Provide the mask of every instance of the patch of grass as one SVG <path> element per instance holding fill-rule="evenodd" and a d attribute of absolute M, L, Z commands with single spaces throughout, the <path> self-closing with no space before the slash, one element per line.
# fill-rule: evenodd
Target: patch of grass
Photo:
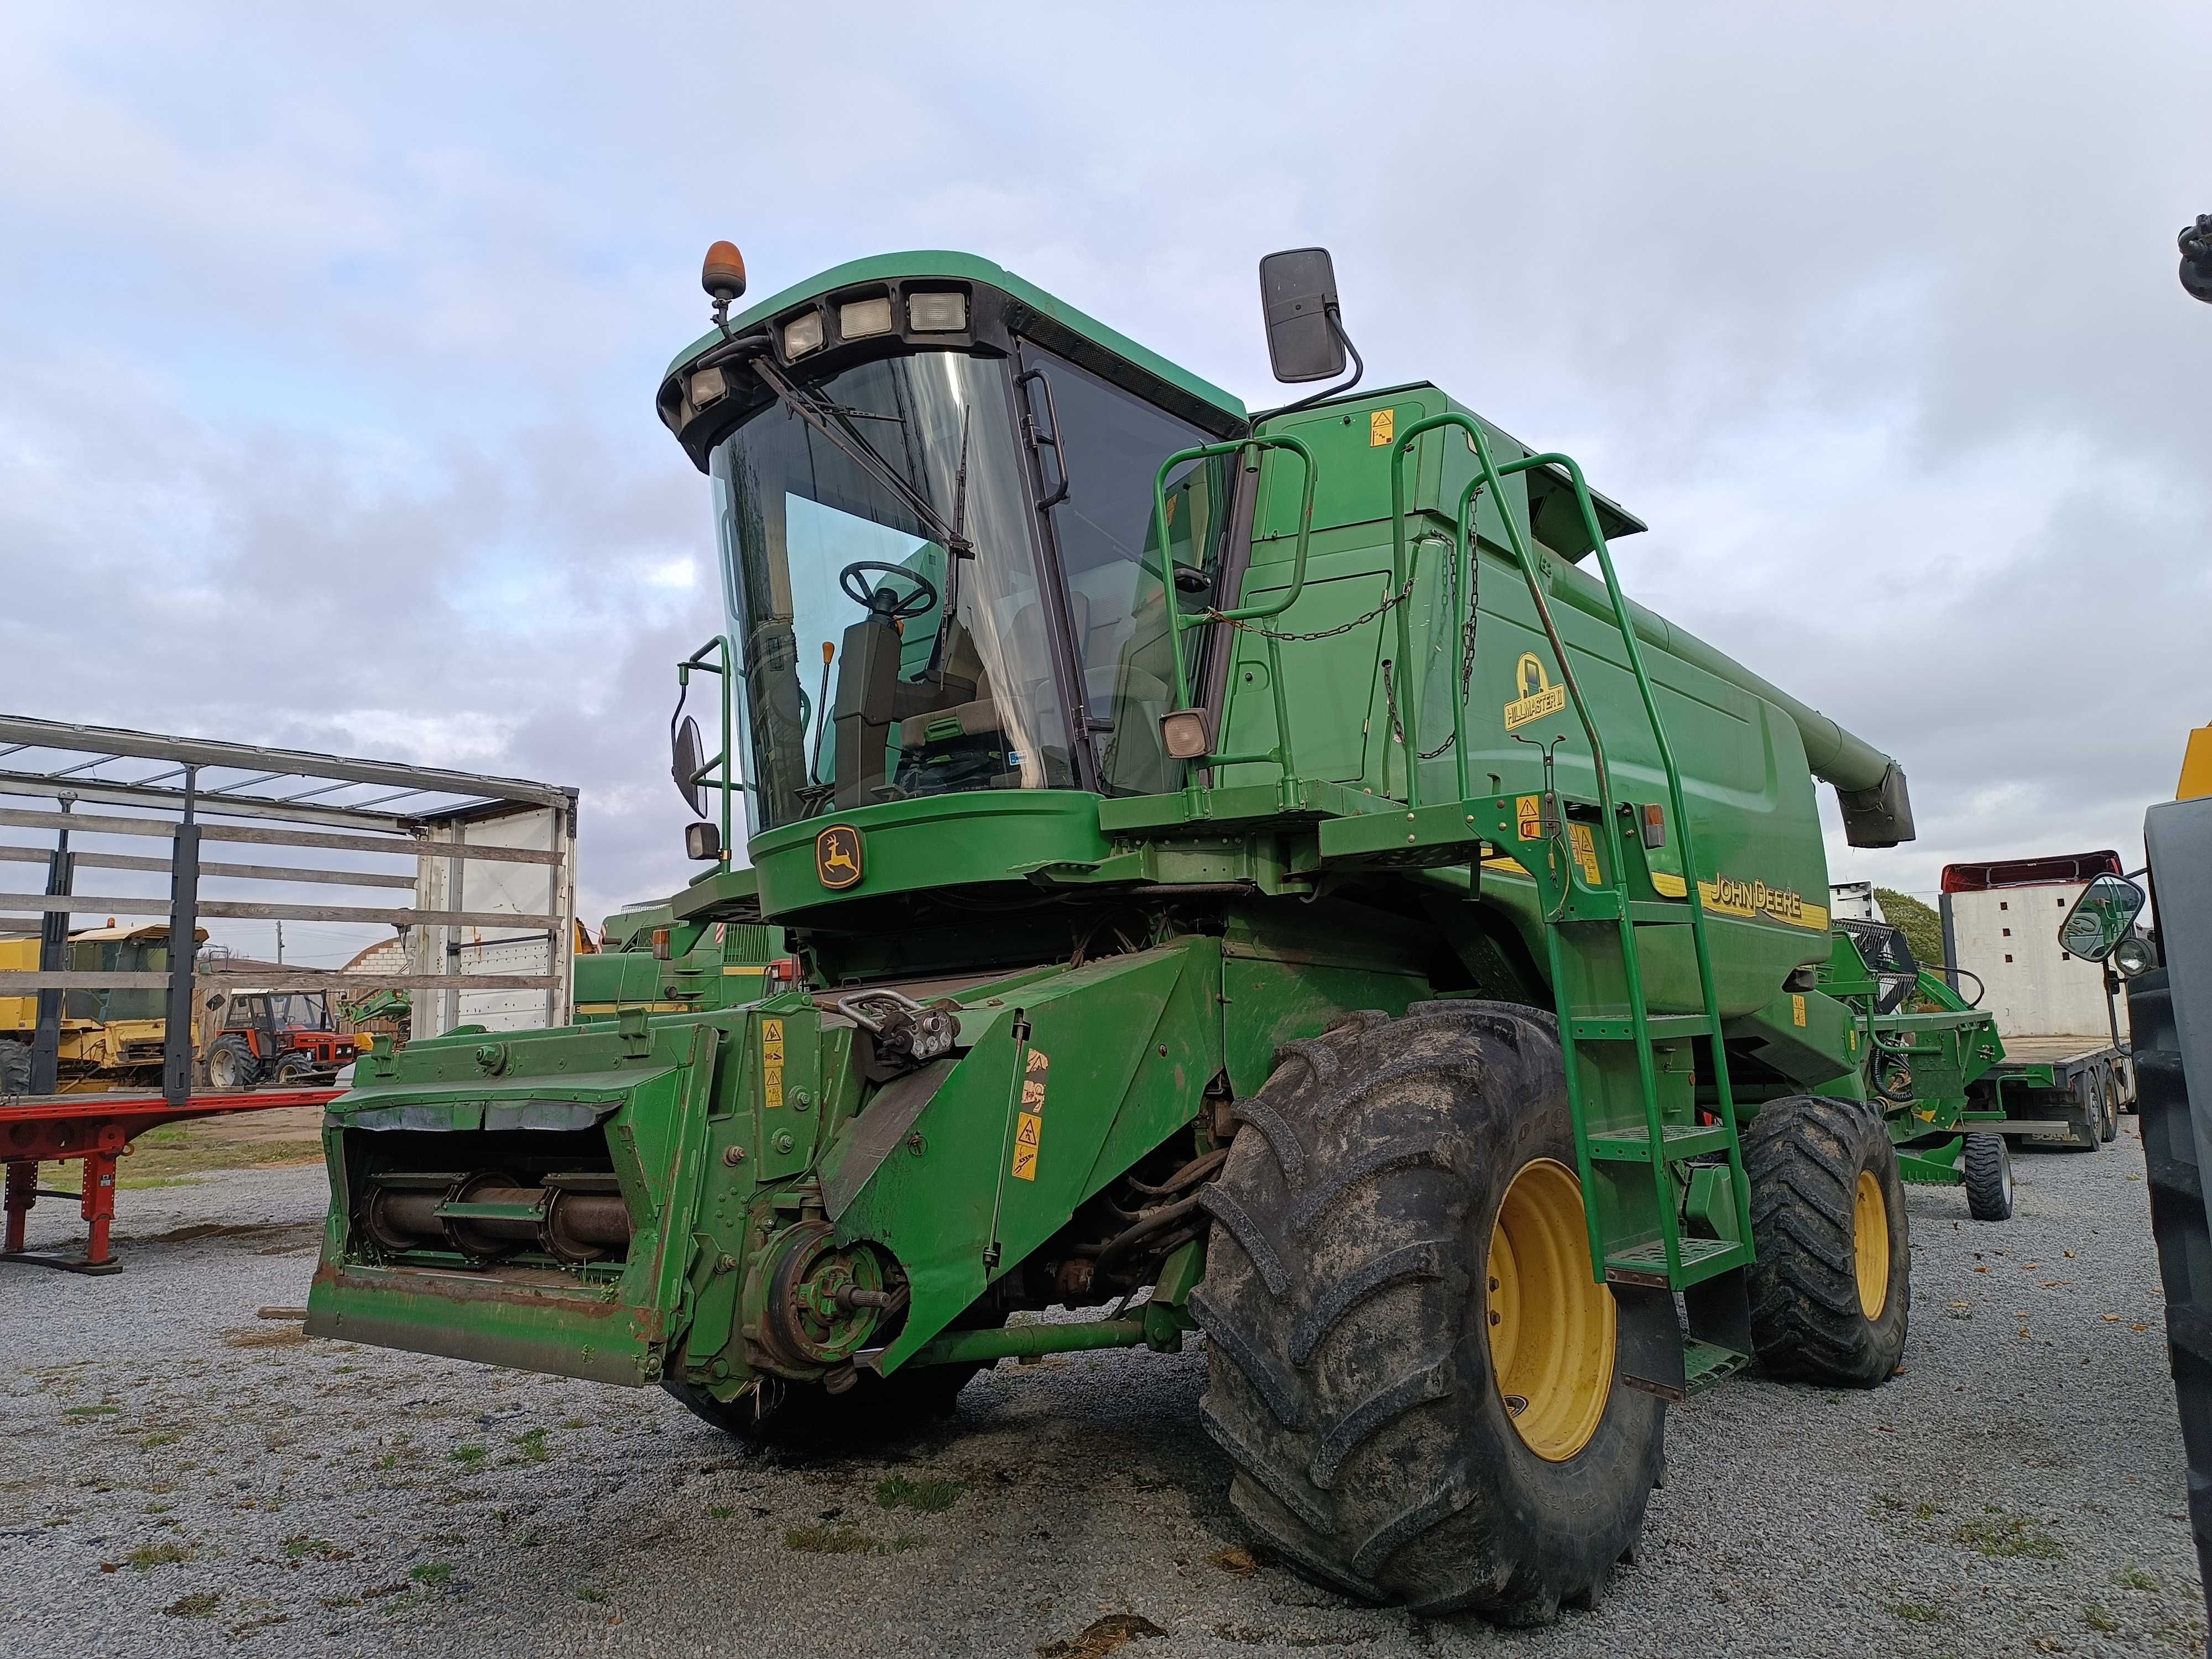
<path fill-rule="evenodd" d="M 2154 1592 L 2160 1588 L 2159 1582 L 2153 1575 L 2137 1567 L 2131 1566 L 2124 1570 L 2114 1571 L 2112 1581 L 2119 1587 L 2137 1591 Z"/>
<path fill-rule="evenodd" d="M 410 1570 L 409 1577 L 419 1584 L 429 1587 L 443 1586 L 450 1583 L 455 1570 L 451 1563 L 433 1562 L 418 1565 Z"/>
<path fill-rule="evenodd" d="M 173 1139 L 163 1139 L 160 1131 L 139 1138 L 118 1177 L 118 1188 L 137 1189 L 178 1182 L 178 1177 L 228 1170 L 323 1162 L 321 1142 L 313 1138 L 246 1140 L 227 1138 L 210 1124 L 179 1131 Z"/>
<path fill-rule="evenodd" d="M 1035 1650 L 1040 1659 L 1102 1659 L 1133 1640 L 1166 1636 L 1168 1632 L 1138 1614 L 1124 1613 L 1109 1614 L 1093 1622 L 1073 1638 L 1038 1645 Z"/>
<path fill-rule="evenodd" d="M 1895 1616 L 1910 1622 L 1931 1625 L 1946 1622 L 1950 1615 L 1940 1606 L 1930 1603 L 1901 1602 L 1889 1605 L 1888 1610 Z"/>
<path fill-rule="evenodd" d="M 313 1559 L 326 1561 L 353 1559 L 353 1553 L 340 1548 L 330 1541 L 302 1534 L 286 1538 L 282 1546 L 287 1559 L 296 1560 Z"/>
<path fill-rule="evenodd" d="M 1960 1523 L 1953 1534 L 1954 1541 L 1971 1547 L 1992 1559 L 2028 1558 L 2048 1560 L 2063 1559 L 2064 1551 L 2057 1540 L 2039 1524 L 2024 1516 L 2008 1516 L 1993 1506 L 1986 1506 L 1984 1516 Z"/>
<path fill-rule="evenodd" d="M 364 1604 L 362 1597 L 349 1595 L 325 1595 L 318 1597 L 318 1604 L 326 1608 L 337 1609 L 361 1606 Z"/>
<path fill-rule="evenodd" d="M 817 1523 L 787 1529 L 784 1535 L 785 1547 L 791 1551 L 831 1554 L 870 1553 L 882 1547 L 875 1540 L 849 1526 Z"/>
<path fill-rule="evenodd" d="M 731 1518 L 735 1513 L 734 1506 L 723 1504 L 710 1505 L 708 1512 L 711 1518 L 716 1520 L 726 1520 Z"/>
<path fill-rule="evenodd" d="M 204 1618 L 212 1614 L 220 1603 L 220 1595 L 213 1593 L 199 1593 L 184 1596 L 167 1605 L 162 1611 L 168 1616 L 182 1618 Z"/>
<path fill-rule="evenodd" d="M 472 1470 L 481 1466 L 489 1453 L 487 1448 L 480 1444 L 464 1444 L 453 1448 L 448 1455 L 450 1460 L 462 1464 Z"/>
<path fill-rule="evenodd" d="M 289 1622 L 290 1614 L 283 1613 L 270 1613 L 229 1627 L 227 1634 L 235 1638 L 267 1628 Z"/>
<path fill-rule="evenodd" d="M 563 1420 L 559 1425 L 562 1430 L 575 1431 L 586 1429 L 593 1426 L 590 1420 L 580 1417 L 572 1417 Z"/>
<path fill-rule="evenodd" d="M 2122 1628 L 2120 1621 L 2099 1603 L 2085 1602 L 2082 1607 L 2083 1622 L 2091 1630 L 2105 1633 L 2117 1632 Z"/>
<path fill-rule="evenodd" d="M 550 1456 L 545 1443 L 548 1431 L 544 1427 L 537 1427 L 509 1438 L 509 1445 L 514 1448 L 514 1455 L 507 1461 L 516 1463 L 543 1463 Z"/>
<path fill-rule="evenodd" d="M 586 1585 L 578 1587 L 575 1593 L 577 1600 L 593 1604 L 604 1604 L 611 1599 L 611 1594 L 606 1590 Z"/>
<path fill-rule="evenodd" d="M 136 1442 L 138 1449 L 149 1450 L 177 1443 L 185 1437 L 185 1431 L 180 1429 L 162 1429 L 144 1432 L 138 1437 Z"/>
<path fill-rule="evenodd" d="M 143 1571 L 161 1565 L 179 1564 L 196 1559 L 198 1547 L 167 1540 L 160 1543 L 143 1546 L 128 1553 L 124 1559 L 133 1569 Z"/>
<path fill-rule="evenodd" d="M 963 1482 L 951 1479 L 933 1478 L 916 1482 L 899 1475 L 890 1475 L 878 1482 L 875 1493 L 877 1504 L 887 1510 L 908 1509 L 923 1514 L 941 1513 L 953 1506 L 962 1492 Z"/>
<path fill-rule="evenodd" d="M 234 1328 L 225 1332 L 222 1339 L 226 1346 L 243 1349 L 272 1348 L 302 1344 L 308 1340 L 303 1328 L 295 1325 L 279 1324 Z"/>

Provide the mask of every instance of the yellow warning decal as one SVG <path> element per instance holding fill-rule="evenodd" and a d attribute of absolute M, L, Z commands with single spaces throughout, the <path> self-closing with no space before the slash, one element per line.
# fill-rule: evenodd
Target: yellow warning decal
<path fill-rule="evenodd" d="M 1662 871 L 1655 871 L 1650 873 L 1653 889 L 1662 897 L 1679 899 L 1686 897 L 1686 884 L 1683 877 Z"/>
<path fill-rule="evenodd" d="M 1517 797 L 1516 805 L 1516 831 L 1519 840 L 1530 841 L 1541 839 L 1541 800 L 1539 795 L 1526 794 Z"/>
<path fill-rule="evenodd" d="M 1370 447 L 1382 447 L 1391 443 L 1395 437 L 1395 409 L 1386 408 L 1370 411 Z"/>
<path fill-rule="evenodd" d="M 1791 997 L 1792 1016 L 1794 1026 L 1805 1029 L 1808 1024 L 1808 1013 L 1805 996 L 1801 994 L 1793 994 Z"/>
<path fill-rule="evenodd" d="M 764 1106 L 771 1110 L 783 1104 L 784 1039 L 784 1021 L 780 1018 L 764 1018 L 761 1023 L 761 1042 Z"/>
<path fill-rule="evenodd" d="M 1829 929 L 1829 914 L 1826 907 L 1803 898 L 1793 890 L 1770 887 L 1762 881 L 1744 881 L 1722 876 L 1717 882 L 1699 881 L 1699 900 L 1705 909 L 1723 915 L 1778 922 L 1823 933 Z"/>
<path fill-rule="evenodd" d="M 1587 825 L 1575 822 L 1568 826 L 1571 851 L 1586 883 L 1594 887 L 1602 884 L 1592 830 Z"/>
<path fill-rule="evenodd" d="M 1483 867 L 1505 873 L 1526 877 L 1529 874 L 1527 868 L 1513 857 L 1501 854 L 1485 857 L 1482 861 Z"/>
<path fill-rule="evenodd" d="M 1032 1048 L 1028 1051 L 1020 1095 L 1020 1111 L 1017 1119 L 1010 1172 L 1015 1179 L 1035 1182 L 1041 1144 L 1042 1123 L 1048 1079 L 1049 1057 L 1045 1052 Z"/>
<path fill-rule="evenodd" d="M 1568 701 L 1565 687 L 1553 685 L 1540 659 L 1532 653 L 1524 653 L 1519 657 L 1516 674 L 1516 697 L 1504 706 L 1504 724 L 1508 732 L 1564 710 Z"/>
<path fill-rule="evenodd" d="M 1855 1054 L 1857 1045 L 1857 1032 L 1856 1025 L 1847 1028 L 1848 1046 Z"/>

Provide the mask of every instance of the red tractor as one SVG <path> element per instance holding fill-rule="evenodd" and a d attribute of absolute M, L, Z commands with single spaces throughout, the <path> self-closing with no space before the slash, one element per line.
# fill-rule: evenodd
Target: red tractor
<path fill-rule="evenodd" d="M 289 1087 L 325 1086 L 333 1081 L 338 1070 L 354 1061 L 362 1047 L 351 1034 L 338 1032 L 331 1017 L 326 994 L 318 991 L 234 990 L 209 1004 L 211 1010 L 227 1000 L 220 1017 L 220 1031 L 206 1047 L 205 1060 L 210 1086 L 222 1092 L 250 1089 L 265 1080 Z"/>

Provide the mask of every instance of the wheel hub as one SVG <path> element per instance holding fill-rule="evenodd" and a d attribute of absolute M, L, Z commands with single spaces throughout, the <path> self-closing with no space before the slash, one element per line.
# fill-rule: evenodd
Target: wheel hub
<path fill-rule="evenodd" d="M 1885 1198 L 1881 1183 L 1872 1170 L 1861 1170 L 1855 1191 L 1853 1227 L 1856 1281 L 1861 1310 L 1869 1320 L 1879 1319 L 1886 1305 L 1888 1291 L 1890 1243 Z"/>
<path fill-rule="evenodd" d="M 1565 1165 L 1549 1158 L 1533 1161 L 1517 1172 L 1501 1204 L 1490 1246 L 1486 1311 L 1494 1380 L 1517 1433 L 1532 1451 L 1550 1462 L 1566 1462 L 1588 1445 L 1603 1418 L 1613 1382 L 1618 1315 L 1610 1289 L 1594 1279 L 1583 1200 L 1577 1177 Z"/>

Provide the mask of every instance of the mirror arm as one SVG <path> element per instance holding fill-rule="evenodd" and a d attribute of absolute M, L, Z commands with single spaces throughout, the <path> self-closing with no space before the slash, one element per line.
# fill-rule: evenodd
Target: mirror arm
<path fill-rule="evenodd" d="M 1261 423 L 1304 410 L 1348 392 L 1358 384 L 1364 374 L 1364 358 L 1341 327 L 1340 306 L 1333 301 L 1325 307 L 1324 315 L 1334 335 L 1352 361 L 1352 374 L 1339 384 L 1284 406 L 1255 414 L 1250 418 L 1255 431 Z"/>

